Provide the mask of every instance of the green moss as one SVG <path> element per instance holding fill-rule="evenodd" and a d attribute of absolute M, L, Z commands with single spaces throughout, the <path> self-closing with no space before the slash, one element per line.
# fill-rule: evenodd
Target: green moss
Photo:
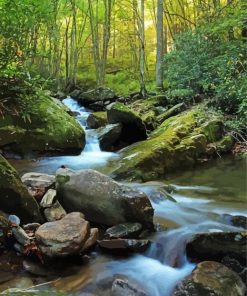
<path fill-rule="evenodd" d="M 213 119 L 205 123 L 202 127 L 202 131 L 206 136 L 209 142 L 215 142 L 219 140 L 222 136 L 223 130 L 223 125 L 221 120 L 217 119 Z"/>
<path fill-rule="evenodd" d="M 8 213 L 12 213 L 18 215 L 22 220 L 27 222 L 36 221 L 41 221 L 42 219 L 39 212 L 39 208 L 37 203 L 34 199 L 28 192 L 27 188 L 23 185 L 15 169 L 0 155 L 0 193 L 1 191 L 0 199 L 1 209 Z"/>
<path fill-rule="evenodd" d="M 160 127 L 152 133 L 150 137 L 145 141 L 137 143 L 121 151 L 121 158 L 118 164 L 118 167 L 114 169 L 112 173 L 113 177 L 120 179 L 139 180 L 145 181 L 161 177 L 175 170 L 187 167 L 192 166 L 196 163 L 197 158 L 206 153 L 207 144 L 210 140 L 202 131 L 206 124 L 207 119 L 204 115 L 200 108 L 197 107 L 182 113 L 176 116 L 171 117 L 164 121 Z"/>
<path fill-rule="evenodd" d="M 39 97 L 31 96 L 26 96 L 15 101 L 15 106 L 10 105 L 5 114 L 6 118 L 5 123 L 2 123 L 0 141 L 0 146 L 11 144 L 15 142 L 13 149 L 22 153 L 33 150 L 42 151 L 74 149 L 82 150 L 85 144 L 85 133 L 76 120 L 67 113 L 64 108 L 55 103 L 52 99 L 41 93 Z M 13 114 L 13 109 L 19 110 Z M 11 121 L 12 125 L 8 125 Z"/>
<path fill-rule="evenodd" d="M 222 138 L 222 140 L 216 143 L 217 150 L 222 153 L 225 153 L 230 151 L 233 146 L 234 142 L 233 138 L 229 135 L 226 135 L 226 136 Z"/>

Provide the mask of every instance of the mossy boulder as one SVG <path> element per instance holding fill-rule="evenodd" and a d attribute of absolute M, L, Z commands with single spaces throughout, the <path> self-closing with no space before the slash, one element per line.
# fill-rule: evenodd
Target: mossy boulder
<path fill-rule="evenodd" d="M 157 122 L 160 124 L 170 117 L 178 114 L 184 110 L 185 109 L 185 105 L 184 103 L 180 103 L 176 105 L 169 109 L 165 112 L 161 114 L 157 117 Z"/>
<path fill-rule="evenodd" d="M 120 159 L 117 167 L 112 170 L 112 176 L 118 179 L 146 181 L 160 178 L 174 171 L 194 166 L 201 157 L 205 157 L 207 152 L 207 147 L 212 139 L 218 139 L 220 135 L 214 135 L 212 131 L 209 136 L 207 128 L 211 119 L 216 123 L 214 116 L 206 116 L 203 110 L 199 106 L 175 116 L 171 117 L 164 121 L 160 127 L 154 131 L 146 141 L 136 143 L 122 150 L 120 154 Z M 219 118 L 218 122 L 221 127 L 223 123 Z M 218 134 L 218 129 L 215 129 Z"/>
<path fill-rule="evenodd" d="M 140 116 L 134 111 L 122 103 L 116 102 L 117 103 L 113 103 L 107 111 L 107 115 L 108 121 L 110 124 L 121 123 L 122 125 L 122 129 L 121 140 L 126 143 L 131 144 L 138 141 L 144 140 L 147 138 L 146 129 L 144 124 Z"/>
<path fill-rule="evenodd" d="M 20 179 L 15 169 L 0 155 L 0 210 L 10 214 L 14 214 L 20 217 L 21 221 L 25 223 L 26 222 L 30 222 L 35 221 L 37 222 L 42 220 L 42 218 L 39 211 L 39 207 L 37 203 L 33 197 L 29 193 L 27 189 Z"/>
<path fill-rule="evenodd" d="M 31 96 L 30 94 L 17 99 L 11 99 L 6 103 L 3 117 L 0 122 L 0 147 L 24 154 L 28 152 L 34 151 L 49 152 L 54 151 L 69 152 L 73 151 L 78 152 L 84 148 L 85 144 L 85 133 L 77 121 L 67 113 L 65 108 L 57 103 L 49 97 L 41 93 Z"/>
<path fill-rule="evenodd" d="M 206 261 L 199 263 L 192 273 L 180 282 L 178 283 L 173 292 L 172 296 L 188 296 L 193 295 L 208 296 L 244 296 L 246 292 L 246 286 L 238 275 L 238 274 L 233 271 L 222 264 L 212 261 Z"/>
<path fill-rule="evenodd" d="M 104 126 L 107 125 L 107 113 L 105 112 L 94 112 L 89 115 L 87 119 L 87 127 L 90 129 L 96 129 Z"/>

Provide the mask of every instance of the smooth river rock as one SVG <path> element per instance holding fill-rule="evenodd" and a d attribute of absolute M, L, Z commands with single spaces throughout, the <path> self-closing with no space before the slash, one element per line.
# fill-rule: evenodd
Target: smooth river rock
<path fill-rule="evenodd" d="M 83 214 L 78 212 L 74 212 L 67 215 L 59 221 L 52 222 L 48 222 L 39 227 L 36 232 L 35 235 L 38 245 L 42 252 L 49 257 L 63 257 L 69 255 L 77 254 L 80 252 L 90 235 L 90 227 L 89 222 L 85 220 Z"/>
<path fill-rule="evenodd" d="M 153 227 L 153 215 L 154 211 L 150 201 L 145 193 L 123 185 L 115 181 L 109 177 L 98 172 L 90 169 L 76 172 L 66 169 L 59 168 L 56 175 L 57 181 L 57 196 L 59 201 L 67 212 L 78 211 L 83 212 L 87 220 L 96 223 L 111 226 L 127 222 L 138 222 L 144 224 L 148 227 Z"/>
<path fill-rule="evenodd" d="M 172 295 L 175 296 L 244 296 L 246 291 L 246 287 L 239 276 L 234 272 L 222 264 L 217 262 L 209 261 L 206 261 L 199 263 L 194 271 L 177 285 Z"/>
<path fill-rule="evenodd" d="M 107 229 L 106 234 L 105 232 L 105 237 L 112 239 L 113 238 L 135 238 L 139 236 L 143 228 L 141 224 L 139 223 L 122 223 L 124 224 L 119 224 Z"/>

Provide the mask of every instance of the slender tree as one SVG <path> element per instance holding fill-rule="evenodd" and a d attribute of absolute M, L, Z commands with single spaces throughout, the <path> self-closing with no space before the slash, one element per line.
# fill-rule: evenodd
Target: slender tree
<path fill-rule="evenodd" d="M 163 88 L 163 62 L 164 48 L 164 44 L 163 15 L 163 11 L 164 1 L 162 0 L 157 0 L 157 11 L 156 34 L 157 38 L 156 47 L 156 86 L 159 90 Z"/>

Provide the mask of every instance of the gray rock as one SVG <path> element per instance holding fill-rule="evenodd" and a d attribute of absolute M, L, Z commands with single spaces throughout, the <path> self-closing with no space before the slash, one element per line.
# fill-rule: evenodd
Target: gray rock
<path fill-rule="evenodd" d="M 44 214 L 48 222 L 50 222 L 54 221 L 59 220 L 66 215 L 66 212 L 58 201 L 57 201 L 49 207 L 44 210 Z"/>
<path fill-rule="evenodd" d="M 125 239 L 112 239 L 110 240 L 104 240 L 98 241 L 100 247 L 105 250 L 108 251 L 116 253 L 116 252 L 120 252 L 120 253 L 125 251 L 130 252 L 144 252 L 148 247 L 151 241 L 147 240 Z"/>
<path fill-rule="evenodd" d="M 107 116 L 106 112 L 94 112 L 89 115 L 87 119 L 87 127 L 90 129 L 96 129 L 105 126 L 107 123 Z"/>
<path fill-rule="evenodd" d="M 19 217 L 15 215 L 9 215 L 8 220 L 9 220 L 11 224 L 20 225 L 20 221 L 21 222 Z"/>
<path fill-rule="evenodd" d="M 107 229 L 105 236 L 108 238 L 136 238 L 142 231 L 142 225 L 139 223 L 122 223 L 124 224 L 119 224 Z"/>
<path fill-rule="evenodd" d="M 98 129 L 97 132 L 98 137 L 101 150 L 106 151 L 111 151 L 114 149 L 112 149 L 117 140 L 119 140 L 120 137 L 122 132 L 122 124 L 118 123 L 119 124 L 110 124 Z"/>
<path fill-rule="evenodd" d="M 121 141 L 131 144 L 136 142 L 139 141 L 145 140 L 147 137 L 146 128 L 140 116 L 135 112 L 131 109 L 124 105 L 124 104 L 118 102 L 108 106 L 107 111 L 107 116 L 109 124 L 122 123 L 123 128 L 122 129 Z"/>
<path fill-rule="evenodd" d="M 52 189 L 49 189 L 43 197 L 40 203 L 40 206 L 44 208 L 47 208 L 52 206 L 54 202 L 54 200 L 56 196 L 56 190 Z"/>
<path fill-rule="evenodd" d="M 172 295 L 175 296 L 225 296 L 245 296 L 246 288 L 240 277 L 234 272 L 222 264 L 216 262 L 210 261 L 206 261 L 198 264 L 195 270 L 187 277 L 178 284 L 175 289 Z"/>
<path fill-rule="evenodd" d="M 24 246 L 27 245 L 29 245 L 31 242 L 30 238 L 23 229 L 19 226 L 15 227 L 13 227 L 12 230 L 13 235 L 17 241 L 19 243 Z"/>
<path fill-rule="evenodd" d="M 55 185 L 55 176 L 53 175 L 44 174 L 40 173 L 31 172 L 24 174 L 21 178 L 22 182 L 27 186 L 34 187 L 45 188 L 49 188 L 54 185 Z"/>
<path fill-rule="evenodd" d="M 246 261 L 246 255 L 247 233 L 245 232 L 213 232 L 209 233 L 203 233 L 195 235 L 191 240 L 187 243 L 186 250 L 188 257 L 197 260 L 210 260 L 221 261 L 222 257 L 228 256 L 239 259 L 241 264 Z"/>
<path fill-rule="evenodd" d="M 74 212 L 67 215 L 59 221 L 52 222 L 48 222 L 39 227 L 36 232 L 35 235 L 38 245 L 42 252 L 49 257 L 62 257 L 79 253 L 83 247 L 85 243 L 89 237 L 90 233 L 90 227 L 89 223 L 84 218 L 83 214 L 76 212 Z"/>
<path fill-rule="evenodd" d="M 60 202 L 67 212 L 71 212 L 76 210 L 84 213 L 87 220 L 91 222 L 112 226 L 118 224 L 126 222 L 139 222 L 152 227 L 153 225 L 153 215 L 154 211 L 150 202 L 145 193 L 118 183 L 109 177 L 93 170 L 83 170 L 75 173 L 69 170 L 59 169 L 57 172 L 57 195 Z"/>
<path fill-rule="evenodd" d="M 112 291 L 111 296 L 148 296 L 148 295 L 137 283 L 125 276 L 124 276 L 120 275 L 122 276 L 117 276 L 112 285 Z"/>
<path fill-rule="evenodd" d="M 110 101 L 108 100 L 112 101 L 114 100 L 116 96 L 114 92 L 110 89 L 109 88 L 105 88 L 99 87 L 99 88 L 91 90 L 85 92 L 81 92 L 77 97 L 78 101 L 84 106 L 88 106 L 95 103 L 99 102 Z"/>
<path fill-rule="evenodd" d="M 86 251 L 92 247 L 97 243 L 99 233 L 98 228 L 92 228 L 90 231 L 90 235 L 86 242 L 85 243 L 81 251 L 81 252 L 85 252 Z"/>

